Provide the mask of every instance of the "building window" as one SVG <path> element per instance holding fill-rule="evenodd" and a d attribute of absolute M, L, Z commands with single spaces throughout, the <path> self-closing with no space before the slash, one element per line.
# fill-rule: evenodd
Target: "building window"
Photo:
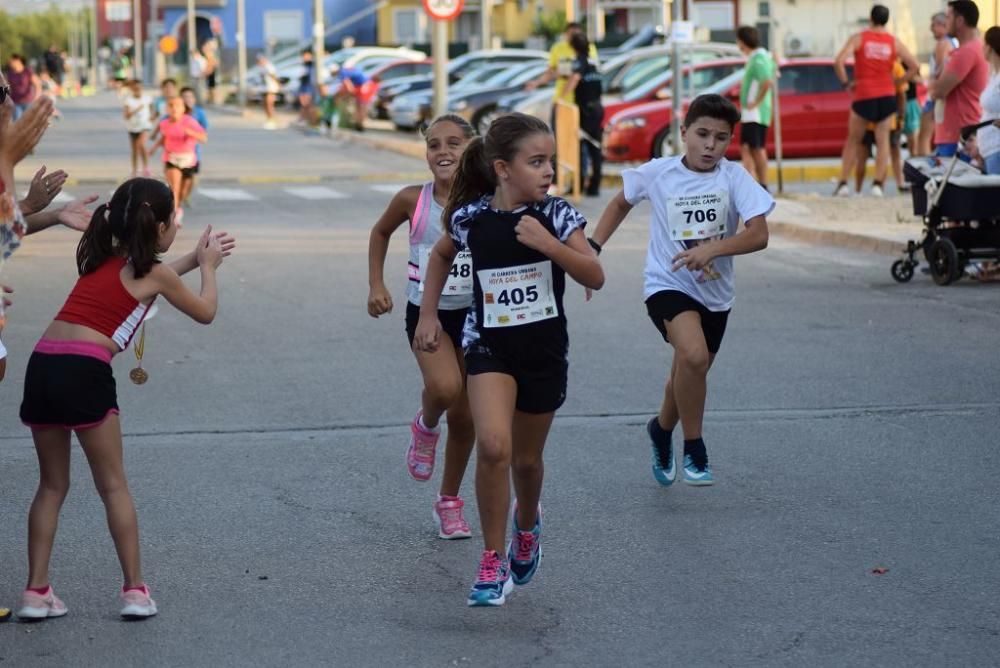
<path fill-rule="evenodd" d="M 416 9 L 394 9 L 393 14 L 393 41 L 398 44 L 405 45 L 426 42 L 426 25 L 424 11 Z"/>
<path fill-rule="evenodd" d="M 272 52 L 284 46 L 301 42 L 304 36 L 303 25 L 304 18 L 302 10 L 272 10 L 263 12 L 265 44 Z"/>

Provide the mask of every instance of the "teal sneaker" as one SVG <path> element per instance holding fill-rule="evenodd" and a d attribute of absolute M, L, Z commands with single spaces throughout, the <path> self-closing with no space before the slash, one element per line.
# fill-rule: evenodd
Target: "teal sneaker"
<path fill-rule="evenodd" d="M 653 435 L 653 426 L 658 417 L 654 416 L 647 424 L 647 431 L 652 447 L 652 472 L 655 480 L 662 486 L 668 487 L 676 480 L 676 467 L 671 442 L 658 443 Z"/>
<path fill-rule="evenodd" d="M 469 607 L 501 606 L 505 603 L 506 597 L 511 591 L 514 585 L 511 576 L 511 571 L 508 563 L 495 550 L 483 551 L 476 581 L 471 589 L 467 602 Z"/>
<path fill-rule="evenodd" d="M 714 484 L 714 480 L 711 468 L 707 460 L 707 454 L 702 459 L 702 461 L 698 461 L 689 454 L 685 454 L 683 465 L 683 479 L 686 484 L 696 486 L 708 486 Z"/>
<path fill-rule="evenodd" d="M 540 504 L 537 509 L 535 526 L 529 531 L 520 530 L 517 524 L 517 505 L 515 501 L 511 519 L 512 529 L 512 536 L 509 544 L 507 557 L 510 564 L 513 582 L 518 586 L 528 584 L 533 577 L 540 563 L 542 552 L 540 545 L 541 529 L 541 518 L 542 514 Z"/>

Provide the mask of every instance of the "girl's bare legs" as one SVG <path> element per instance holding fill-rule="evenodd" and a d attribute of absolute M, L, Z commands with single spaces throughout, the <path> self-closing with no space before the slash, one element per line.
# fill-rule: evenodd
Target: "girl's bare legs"
<path fill-rule="evenodd" d="M 141 132 L 135 142 L 138 149 L 138 154 L 141 161 L 144 175 L 148 173 L 148 151 L 146 142 L 147 136 L 147 132 Z M 135 162 L 133 158 L 133 172 L 135 169 Z"/>
<path fill-rule="evenodd" d="M 182 175 L 179 169 L 169 167 L 165 167 L 165 179 L 173 194 L 174 198 L 174 204 L 175 210 L 179 205 L 180 201 Z"/>
<path fill-rule="evenodd" d="M 701 437 L 707 387 L 707 373 L 716 355 L 709 352 L 701 326 L 701 315 L 695 311 L 684 311 L 669 321 L 664 321 L 670 342 L 675 349 L 672 366 L 659 416 L 659 425 L 666 430 L 672 430 L 680 420 L 682 426 L 684 440 L 692 440 Z"/>
<path fill-rule="evenodd" d="M 443 336 L 436 351 L 430 353 L 413 350 L 424 381 L 422 396 L 422 419 L 425 426 L 431 429 L 437 427 L 443 414 L 447 411 L 448 429 L 445 452 L 445 462 L 440 491 L 441 496 L 458 496 L 462 480 L 474 445 L 475 437 L 465 384 L 464 355 L 460 349 L 456 349 L 449 337 Z"/>
<path fill-rule="evenodd" d="M 187 202 L 190 197 L 194 184 L 194 175 L 182 177 L 180 189 L 181 189 L 179 200 L 182 204 Z"/>
<path fill-rule="evenodd" d="M 140 152 L 140 143 L 141 139 L 131 133 L 129 134 L 131 166 L 131 173 L 134 177 L 137 173 L 139 152 Z"/>
<path fill-rule="evenodd" d="M 77 435 L 89 463 L 97 490 L 105 506 L 108 525 L 122 569 L 125 587 L 138 587 L 144 584 L 141 571 L 137 518 L 133 500 L 128 487 L 123 464 L 122 441 L 119 418 L 113 414 L 97 427 L 77 431 Z"/>
<path fill-rule="evenodd" d="M 513 420 L 513 438 L 512 461 L 513 483 L 518 505 L 516 521 L 519 529 L 527 531 L 534 527 L 537 517 L 537 508 L 540 501 L 544 474 L 543 450 L 555 413 L 533 414 L 516 411 Z"/>
<path fill-rule="evenodd" d="M 40 474 L 39 485 L 30 509 L 28 520 L 28 550 L 29 572 L 27 588 L 43 588 L 49 584 L 49 564 L 58 522 L 59 512 L 70 487 L 70 432 L 60 428 L 32 428 L 32 434 L 39 463 Z"/>
<path fill-rule="evenodd" d="M 486 373 L 469 376 L 468 381 L 469 401 L 477 439 L 476 490 L 481 527 L 484 535 L 485 550 L 494 550 L 501 555 L 506 553 L 507 514 L 510 503 L 510 471 L 512 456 L 513 425 L 517 387 L 513 377 L 499 373 Z"/>

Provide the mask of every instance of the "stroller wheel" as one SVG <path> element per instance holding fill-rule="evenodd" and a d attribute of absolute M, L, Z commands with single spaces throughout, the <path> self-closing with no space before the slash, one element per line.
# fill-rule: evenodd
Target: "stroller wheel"
<path fill-rule="evenodd" d="M 893 279 L 900 283 L 904 283 L 910 281 L 914 274 L 914 265 L 906 260 L 897 260 L 891 267 L 891 272 Z"/>
<path fill-rule="evenodd" d="M 960 270 L 957 250 L 954 244 L 950 239 L 942 237 L 935 241 L 929 249 L 929 261 L 932 278 L 939 285 L 946 286 L 958 278 Z"/>

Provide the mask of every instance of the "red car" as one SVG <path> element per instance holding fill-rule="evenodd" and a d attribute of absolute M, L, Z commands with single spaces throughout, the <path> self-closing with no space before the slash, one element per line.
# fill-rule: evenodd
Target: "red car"
<path fill-rule="evenodd" d="M 670 97 L 672 89 L 672 78 L 670 69 L 649 77 L 620 96 L 605 96 L 601 99 L 604 110 L 603 122 L 605 126 L 616 113 L 639 106 L 647 102 L 662 100 Z M 739 58 L 729 58 L 696 63 L 692 66 L 684 66 L 684 75 L 681 82 L 682 91 L 701 91 L 713 85 L 734 72 L 743 68 L 746 60 Z"/>
<path fill-rule="evenodd" d="M 784 157 L 840 157 L 847 133 L 848 116 L 851 104 L 851 93 L 843 89 L 834 71 L 833 59 L 823 58 L 785 60 L 780 65 L 779 92 Z M 608 161 L 644 161 L 670 154 L 670 121 L 673 108 L 671 100 L 647 103 L 618 113 L 606 122 L 604 140 L 604 155 Z M 738 105 L 742 69 L 702 91 L 724 95 Z M 726 154 L 727 158 L 739 158 L 738 131 Z M 767 150 L 773 155 L 773 124 L 767 136 Z M 923 100 L 924 88 L 921 84 L 918 88 L 918 98 Z M 690 101 L 685 100 L 683 112 Z M 849 76 L 852 66 L 848 65 Z"/>

